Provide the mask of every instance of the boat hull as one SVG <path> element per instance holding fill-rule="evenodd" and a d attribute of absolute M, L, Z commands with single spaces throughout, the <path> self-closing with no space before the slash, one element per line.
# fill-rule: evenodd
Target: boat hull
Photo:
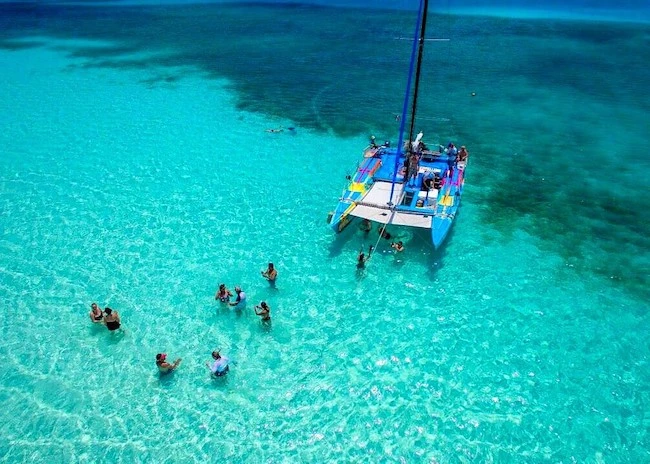
<path fill-rule="evenodd" d="M 329 223 L 333 230 L 338 233 L 344 230 L 351 221 L 350 214 L 358 202 L 362 201 L 369 190 L 373 182 L 373 176 L 381 166 L 381 159 L 378 157 L 365 158 L 359 166 L 347 188 L 343 191 L 342 195 L 330 219 Z"/>

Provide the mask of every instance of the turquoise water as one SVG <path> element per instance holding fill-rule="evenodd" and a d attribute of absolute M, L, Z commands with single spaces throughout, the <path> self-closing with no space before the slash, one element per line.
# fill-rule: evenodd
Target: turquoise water
<path fill-rule="evenodd" d="M 645 25 L 456 17 L 433 31 L 453 38 L 428 71 L 421 123 L 430 139 L 464 141 L 472 156 L 461 210 L 444 250 L 433 252 L 423 233 L 401 232 L 407 251 L 396 257 L 384 243 L 361 274 L 355 268 L 356 251 L 375 242 L 355 230 L 335 239 L 324 222 L 370 134 L 394 140 L 404 76 L 401 41 L 391 40 L 403 28 L 410 31 L 413 14 L 278 6 L 245 7 L 234 7 L 103 9 L 91 14 L 83 8 L 12 10 L 12 23 L 3 23 L 0 79 L 0 296 L 2 308 L 0 457 L 13 462 L 647 462 L 650 383 L 648 327 L 648 100 L 645 96 L 650 31 Z M 120 311 L 126 331 L 116 337 L 89 323 L 87 314 L 92 300 Z M 243 286 L 251 302 L 241 315 L 216 304 L 213 296 L 219 282 Z M 215 347 L 237 360 L 227 378 L 214 382 L 204 365 Z M 155 370 L 155 353 L 184 358 L 178 371 L 162 379 Z M 263 299 L 272 307 L 272 327 L 262 327 L 251 307 Z M 270 288 L 258 273 L 271 259 L 280 271 L 277 289 Z M 265 129 L 296 126 L 296 135 L 265 133 Z"/>

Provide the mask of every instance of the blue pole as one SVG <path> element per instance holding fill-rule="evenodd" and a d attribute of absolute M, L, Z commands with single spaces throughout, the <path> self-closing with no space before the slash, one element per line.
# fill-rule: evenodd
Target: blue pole
<path fill-rule="evenodd" d="M 421 25 L 424 0 L 420 0 L 420 4 L 418 12 L 418 17 L 414 34 L 412 51 L 410 61 L 410 65 L 406 91 L 401 119 L 400 130 L 394 168 L 390 196 L 388 205 L 393 206 L 392 200 L 394 193 L 395 180 L 397 175 L 399 162 L 400 157 L 402 153 L 402 148 L 404 140 L 405 123 L 410 97 L 410 92 L 413 76 L 416 52 L 419 44 L 418 35 Z"/>

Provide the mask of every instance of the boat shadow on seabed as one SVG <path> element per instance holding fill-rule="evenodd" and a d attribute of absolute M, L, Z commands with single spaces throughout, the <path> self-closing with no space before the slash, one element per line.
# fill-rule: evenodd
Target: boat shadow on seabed
<path fill-rule="evenodd" d="M 337 234 L 335 234 L 333 239 L 329 245 L 329 257 L 333 258 L 341 255 L 345 247 L 346 243 L 354 237 L 356 232 L 361 233 L 359 230 L 360 219 L 353 218 L 343 231 Z"/>

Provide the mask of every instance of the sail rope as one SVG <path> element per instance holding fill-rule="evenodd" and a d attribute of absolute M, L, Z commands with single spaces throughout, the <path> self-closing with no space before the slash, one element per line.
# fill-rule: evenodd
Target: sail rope
<path fill-rule="evenodd" d="M 387 223 L 385 223 L 379 233 L 379 236 L 372 251 L 369 251 L 368 257 L 367 260 L 370 260 L 371 257 L 375 250 L 376 250 L 380 240 L 383 238 L 383 235 L 387 226 L 391 221 L 395 213 L 394 209 L 393 213 Z"/>

